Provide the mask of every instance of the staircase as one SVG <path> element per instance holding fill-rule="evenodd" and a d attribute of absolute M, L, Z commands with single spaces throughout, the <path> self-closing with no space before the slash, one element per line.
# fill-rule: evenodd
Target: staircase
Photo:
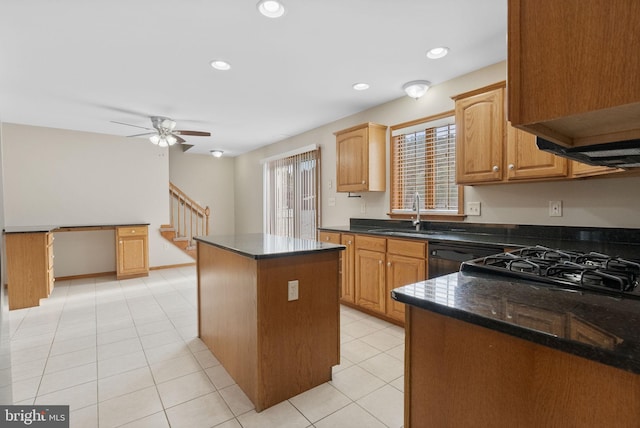
<path fill-rule="evenodd" d="M 194 236 L 209 235 L 209 219 L 210 211 L 209 207 L 203 207 L 190 198 L 180 189 L 172 183 L 169 183 L 170 209 L 170 224 L 161 225 L 160 231 L 162 236 L 193 258 L 197 259 L 197 248 L 193 239 Z"/>

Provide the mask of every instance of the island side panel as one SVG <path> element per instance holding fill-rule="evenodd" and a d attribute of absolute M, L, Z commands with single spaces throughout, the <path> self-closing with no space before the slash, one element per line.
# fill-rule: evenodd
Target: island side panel
<path fill-rule="evenodd" d="M 475 325 L 411 306 L 407 306 L 408 335 L 406 341 L 408 386 L 405 399 L 410 410 L 406 415 L 405 426 L 411 428 L 426 426 L 452 427 L 467 426 L 517 427 L 566 426 L 601 426 L 636 427 L 640 416 L 640 376 L 628 372 Z"/>
<path fill-rule="evenodd" d="M 256 274 L 256 260 L 209 245 L 198 242 L 198 310 L 199 336 L 252 402 L 256 404 L 257 396 L 258 364 L 257 337 Z"/>
<path fill-rule="evenodd" d="M 259 345 L 261 381 L 259 387 L 260 400 L 266 408 L 330 380 L 332 366 L 339 364 L 339 251 L 325 251 L 311 254 L 260 260 L 258 270 L 258 293 Z M 288 284 L 290 280 L 299 280 L 299 300 L 288 301 Z"/>

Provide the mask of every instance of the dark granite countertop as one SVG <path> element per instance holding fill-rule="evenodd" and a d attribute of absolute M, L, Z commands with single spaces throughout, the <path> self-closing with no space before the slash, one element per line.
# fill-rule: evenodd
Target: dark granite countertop
<path fill-rule="evenodd" d="M 417 232 L 409 220 L 351 219 L 349 226 L 323 226 L 318 229 L 326 231 L 363 233 L 388 237 L 422 239 L 432 242 L 452 242 L 481 245 L 489 245 L 501 248 L 510 248 L 540 245 L 556 249 L 583 251 L 593 251 L 640 261 L 640 229 L 550 226 L 472 223 L 460 222 L 422 222 L 420 232 Z"/>
<path fill-rule="evenodd" d="M 632 372 L 640 374 L 640 329 L 636 328 L 640 321 L 640 300 L 624 299 L 583 292 L 567 291 L 540 283 L 513 279 L 480 273 L 463 273 L 459 272 L 394 289 L 391 296 L 397 301 L 474 324 Z M 536 323 L 535 329 L 530 325 L 532 318 L 546 321 Z"/>
<path fill-rule="evenodd" d="M 206 244 L 232 251 L 250 258 L 259 259 L 281 257 L 306 254 L 322 251 L 332 251 L 343 250 L 345 246 L 310 240 L 263 234 L 239 234 L 237 235 L 215 235 L 194 237 L 195 240 Z"/>
<path fill-rule="evenodd" d="M 43 233 L 54 232 L 59 229 L 71 229 L 94 228 L 110 228 L 126 226 L 147 226 L 151 223 L 143 222 L 131 222 L 127 223 L 109 223 L 105 224 L 59 225 L 44 225 L 22 226 L 6 226 L 3 230 L 5 234 L 18 233 Z"/>

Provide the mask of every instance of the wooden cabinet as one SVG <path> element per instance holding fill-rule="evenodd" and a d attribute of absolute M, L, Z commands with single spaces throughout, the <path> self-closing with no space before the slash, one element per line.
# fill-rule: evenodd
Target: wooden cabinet
<path fill-rule="evenodd" d="M 504 131 L 505 127 L 504 114 L 504 90 L 501 84 L 495 87 L 489 87 L 454 97 L 455 101 L 456 129 L 456 180 L 458 184 L 470 184 L 502 181 L 503 175 Z"/>
<path fill-rule="evenodd" d="M 355 299 L 354 294 L 355 274 L 354 276 L 355 266 L 355 237 L 351 234 L 342 234 L 335 232 L 319 231 L 319 241 L 343 245 L 347 248 L 340 252 L 340 300 L 343 302 L 354 303 Z"/>
<path fill-rule="evenodd" d="M 40 299 L 48 297 L 52 291 L 54 282 L 53 265 L 53 234 L 49 232 L 38 232 L 36 233 L 11 233 L 5 235 L 7 264 L 8 300 L 10 310 L 38 306 Z"/>
<path fill-rule="evenodd" d="M 570 161 L 571 174 L 572 178 L 578 178 L 599 175 L 604 175 L 614 173 L 622 171 L 621 170 L 604 166 L 595 166 L 582 163 L 575 161 Z"/>
<path fill-rule="evenodd" d="M 552 334 L 564 338 L 566 325 L 565 320 L 565 314 L 552 311 L 542 308 L 535 307 L 528 304 L 521 304 L 516 302 L 506 301 L 505 316 L 506 321 L 517 325 Z"/>
<path fill-rule="evenodd" d="M 640 38 L 635 37 L 640 26 L 640 3 L 635 0 L 623 0 L 614 2 L 574 0 L 508 0 L 508 78 L 509 98 L 508 119 L 517 127 L 564 145 L 574 146 L 640 138 L 640 81 L 637 77 L 640 71 Z"/>
<path fill-rule="evenodd" d="M 341 266 L 342 270 L 341 285 L 341 301 L 352 303 L 355 303 L 355 235 L 351 234 L 342 234 L 340 243 L 347 248 L 341 252 L 342 261 Z"/>
<path fill-rule="evenodd" d="M 386 191 L 386 126 L 372 123 L 366 123 L 351 128 L 336 132 L 336 159 L 337 163 L 336 170 L 337 175 L 336 182 L 336 190 L 340 192 Z"/>
<path fill-rule="evenodd" d="M 456 123 L 457 127 L 456 144 L 456 179 L 459 184 L 476 184 L 523 180 L 544 180 L 568 177 L 568 161 L 563 158 L 537 149 L 534 135 L 514 128 L 505 121 L 504 105 L 505 101 L 505 82 L 495 84 L 456 96 Z"/>
<path fill-rule="evenodd" d="M 568 166 L 569 162 L 564 158 L 538 149 L 536 142 L 536 136 L 530 133 L 517 129 L 509 124 L 507 124 L 507 180 L 520 180 L 543 179 L 562 177 L 567 177 L 568 173 Z"/>
<path fill-rule="evenodd" d="M 355 240 L 355 304 L 361 307 L 381 314 L 385 314 L 386 302 L 385 273 L 386 275 L 385 263 L 386 239 L 376 237 L 361 235 L 356 235 Z"/>
<path fill-rule="evenodd" d="M 149 272 L 148 253 L 148 226 L 125 226 L 123 227 L 116 227 L 116 241 L 117 239 L 116 252 L 116 275 L 117 279 L 121 279 L 142 276 L 147 276 Z"/>
<path fill-rule="evenodd" d="M 388 239 L 386 259 L 387 260 L 386 287 L 385 293 L 386 297 L 386 315 L 404 323 L 405 317 L 405 305 L 391 298 L 391 291 L 395 288 L 425 280 L 426 276 L 426 242 L 410 241 L 406 240 Z"/>

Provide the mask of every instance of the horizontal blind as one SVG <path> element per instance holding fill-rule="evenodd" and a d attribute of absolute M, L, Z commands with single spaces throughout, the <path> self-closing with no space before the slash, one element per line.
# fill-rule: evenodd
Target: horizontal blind
<path fill-rule="evenodd" d="M 420 209 L 426 211 L 458 211 L 458 187 L 455 182 L 455 123 L 449 123 L 419 131 L 397 135 L 393 137 L 394 151 L 393 159 L 395 175 L 392 204 L 392 210 L 396 212 L 409 211 L 414 211 L 413 206 L 414 196 L 416 192 L 420 195 L 421 205 Z"/>
<path fill-rule="evenodd" d="M 318 222 L 318 199 L 317 194 L 319 167 L 319 149 L 265 162 L 264 166 L 265 200 L 265 233 L 307 239 L 315 239 Z"/>

